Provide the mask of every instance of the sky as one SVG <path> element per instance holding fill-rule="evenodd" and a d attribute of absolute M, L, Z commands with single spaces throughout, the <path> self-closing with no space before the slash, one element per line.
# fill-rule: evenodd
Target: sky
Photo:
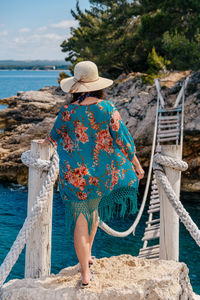
<path fill-rule="evenodd" d="M 70 37 L 70 27 L 73 26 L 73 27 L 77 26 L 77 22 L 73 18 L 70 12 L 71 9 L 75 9 L 76 4 L 76 0 L 0 0 L 0 60 L 26 60 L 43 59 L 64 60 L 66 53 L 62 52 L 60 45 L 63 41 Z M 89 8 L 89 0 L 79 0 L 80 8 L 83 10 Z"/>

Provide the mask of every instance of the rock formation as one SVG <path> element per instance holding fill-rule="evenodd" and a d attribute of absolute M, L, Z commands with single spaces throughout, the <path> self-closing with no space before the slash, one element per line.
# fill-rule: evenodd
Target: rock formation
<path fill-rule="evenodd" d="M 39 279 L 17 279 L 11 280 L 4 285 L 0 295 L 2 300 L 33 300 L 44 299 L 53 300 L 57 299 L 68 300 L 98 300 L 130 300 L 134 299 L 137 300 L 178 300 L 189 300 L 196 299 L 192 289 L 188 275 L 188 268 L 184 263 L 171 261 L 159 260 L 149 260 L 142 258 L 134 257 L 130 255 L 120 255 L 107 258 L 96 259 L 94 264 L 91 269 L 94 271 L 94 279 L 91 283 L 90 287 L 83 289 L 80 288 L 81 278 L 79 264 L 62 270 L 56 275 L 52 274 L 48 277 L 43 277 Z"/>
<path fill-rule="evenodd" d="M 11 181 L 24 184 L 27 184 L 28 168 L 22 164 L 20 157 L 22 153 L 30 148 L 31 140 L 44 138 L 53 125 L 60 107 L 65 103 L 69 103 L 72 100 L 67 95 L 63 93 L 59 87 L 47 87 L 38 91 L 20 92 L 15 96 L 5 99 L 0 99 L 0 104 L 9 104 L 8 108 L 0 112 L 0 128 L 4 130 L 0 135 L 0 181 Z M 123 119 L 125 124 L 134 138 L 136 144 L 137 154 L 145 170 L 148 170 L 156 108 L 156 90 L 154 85 L 148 85 L 143 83 L 140 74 L 130 74 L 127 76 L 121 76 L 107 92 L 107 99 L 112 100 L 118 109 Z M 200 144 L 200 95 L 199 91 L 200 83 L 200 72 L 192 73 L 186 92 L 183 158 L 189 165 L 189 169 L 182 173 L 182 190 L 189 191 L 200 191 L 200 186 L 199 176 L 200 174 L 200 158 L 199 154 Z M 181 84 L 187 73 L 171 73 L 162 84 L 161 91 L 169 106 L 173 104 L 181 86 Z"/>

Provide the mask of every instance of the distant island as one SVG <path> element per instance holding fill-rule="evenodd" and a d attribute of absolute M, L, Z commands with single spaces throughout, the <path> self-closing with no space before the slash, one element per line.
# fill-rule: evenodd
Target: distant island
<path fill-rule="evenodd" d="M 69 63 L 68 63 L 63 60 L 0 60 L 0 70 L 59 70 L 68 69 Z"/>

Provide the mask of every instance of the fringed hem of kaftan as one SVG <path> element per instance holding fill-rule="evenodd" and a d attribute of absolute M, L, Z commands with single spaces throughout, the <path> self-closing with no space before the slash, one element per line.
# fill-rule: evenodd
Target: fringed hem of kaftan
<path fill-rule="evenodd" d="M 100 198 L 93 199 L 89 200 L 77 201 L 64 201 L 65 207 L 65 218 L 66 232 L 67 236 L 72 238 L 76 222 L 81 212 L 86 219 L 88 224 L 88 230 L 90 236 L 92 228 L 93 220 L 93 212 L 95 212 L 95 222 L 97 222 L 99 215 L 100 223 L 109 221 L 115 217 L 118 218 L 123 218 L 127 215 L 132 215 L 138 212 L 137 202 L 137 198 L 138 190 L 137 188 L 128 186 L 129 187 L 121 187 L 117 189 L 112 191 L 107 195 Z"/>

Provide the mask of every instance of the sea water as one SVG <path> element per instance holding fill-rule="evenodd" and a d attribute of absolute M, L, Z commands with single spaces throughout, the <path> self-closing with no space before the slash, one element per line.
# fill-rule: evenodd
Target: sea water
<path fill-rule="evenodd" d="M 9 184 L 0 184 L 0 264 L 1 264 L 17 236 L 17 235 L 23 224 L 27 214 L 27 199 L 28 193 L 26 186 L 11 183 Z M 52 250 L 51 273 L 57 274 L 61 269 L 78 263 L 73 243 L 73 241 L 66 236 L 65 231 L 64 206 L 59 192 L 54 188 L 53 210 L 52 231 Z M 144 212 L 138 225 L 134 237 L 131 233 L 128 237 L 122 238 L 113 237 L 107 234 L 98 227 L 93 246 L 93 253 L 97 258 L 106 257 L 123 254 L 130 254 L 134 256 L 138 256 L 139 250 L 143 244 L 141 240 L 144 234 L 145 224 L 148 218 L 147 210 L 149 205 L 146 205 Z M 186 263 L 189 269 L 189 275 L 192 286 L 195 292 L 200 294 L 200 252 L 199 248 L 181 222 L 180 224 L 180 254 L 179 261 Z M 200 227 L 200 202 L 198 193 L 181 193 L 181 200 L 184 206 L 187 210 L 198 227 Z M 24 278 L 25 254 L 24 249 L 6 281 L 15 278 Z M 127 217 L 123 220 L 115 219 L 107 224 L 118 231 L 124 231 L 131 226 L 136 216 Z M 141 204 L 143 189 L 140 189 L 138 204 L 138 209 Z"/>
<path fill-rule="evenodd" d="M 25 70 L 0 70 L 0 98 L 6 98 L 17 94 L 18 91 L 22 91 L 37 90 L 42 88 L 46 86 L 58 85 L 58 83 L 59 73 L 64 71 L 58 70 L 43 71 L 37 70 L 39 71 Z M 69 74 L 69 70 L 63 70 L 68 74 Z"/>
<path fill-rule="evenodd" d="M 0 265 L 5 257 L 16 238 L 19 231 L 22 227 L 27 214 L 27 198 L 28 194 L 27 187 L 25 186 L 12 183 L 8 184 L 0 183 Z M 64 213 L 64 207 L 59 192 L 54 189 L 53 214 L 52 239 L 52 253 L 51 272 L 56 274 L 61 269 L 75 264 L 78 262 L 74 248 L 73 241 L 68 238 L 65 234 Z M 36 90 L 48 85 L 58 85 L 57 80 L 60 71 L 0 71 L 0 98 L 10 97 L 17 94 L 18 91 Z M 95 237 L 92 254 L 98 258 L 105 257 L 109 257 L 113 255 L 130 254 L 136 257 L 143 244 L 141 240 L 143 236 L 145 228 L 145 223 L 148 217 L 147 211 L 148 207 L 146 206 L 144 212 L 138 225 L 134 237 L 132 234 L 124 238 L 117 238 L 108 235 L 99 228 Z M 180 252 L 179 261 L 186 263 L 189 269 L 189 276 L 194 291 L 200 295 L 200 249 L 180 221 Z M 181 200 L 184 206 L 189 213 L 196 224 L 200 228 L 200 193 L 181 193 Z M 25 253 L 25 249 L 24 249 L 6 281 L 15 278 L 24 278 Z M 124 231 L 133 223 L 135 216 L 128 217 L 124 220 L 114 220 L 107 224 L 119 231 Z M 138 207 L 140 207 L 143 192 L 142 188 L 140 194 L 138 201 Z M 2 105 L 0 109 L 5 108 Z"/>

